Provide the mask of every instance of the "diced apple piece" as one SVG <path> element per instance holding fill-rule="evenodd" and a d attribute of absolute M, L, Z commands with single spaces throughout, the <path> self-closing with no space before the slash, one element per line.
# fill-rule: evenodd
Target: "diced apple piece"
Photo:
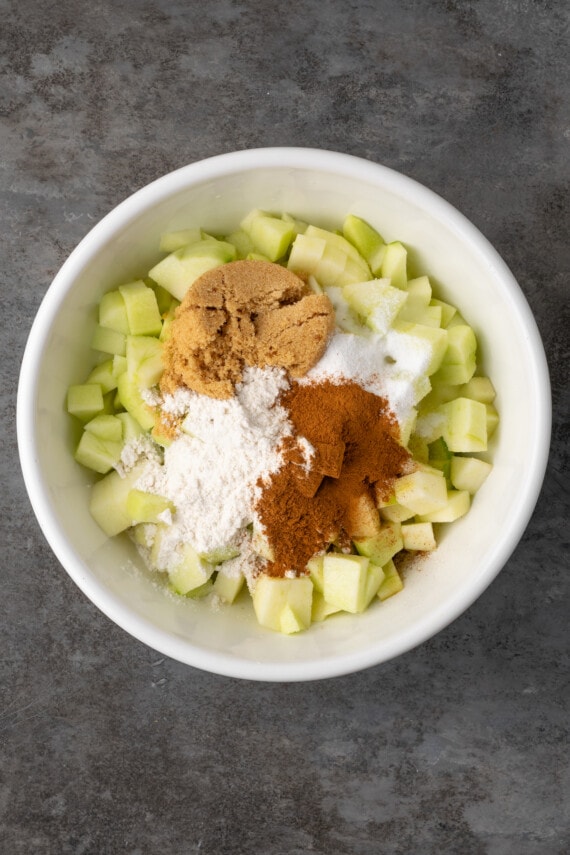
<path fill-rule="evenodd" d="M 138 336 L 159 336 L 162 326 L 162 322 L 155 293 L 151 288 L 147 287 L 141 279 L 121 286 L 119 290 L 124 300 L 131 335 Z"/>
<path fill-rule="evenodd" d="M 96 383 L 89 383 L 87 384 L 76 384 L 72 385 L 68 388 L 67 399 L 67 409 L 70 414 L 75 416 L 85 423 L 102 411 L 104 407 L 103 394 L 100 384 Z"/>
<path fill-rule="evenodd" d="M 251 541 L 251 547 L 254 552 L 269 561 L 274 561 L 274 552 L 263 530 L 259 529 L 254 525 Z"/>
<path fill-rule="evenodd" d="M 306 237 L 315 237 L 324 239 L 328 246 L 334 247 L 343 253 L 347 259 L 351 259 L 357 265 L 361 268 L 365 278 L 369 278 L 370 271 L 366 261 L 352 243 L 346 239 L 343 235 L 311 225 L 308 225 L 305 231 Z"/>
<path fill-rule="evenodd" d="M 388 334 L 388 340 L 392 347 L 396 347 L 401 344 L 408 350 L 420 347 L 425 350 L 427 364 L 424 373 L 429 376 L 433 374 L 439 369 L 447 347 L 448 334 L 446 330 L 427 326 L 420 324 L 406 322 L 396 319 L 392 325 L 392 328 Z"/>
<path fill-rule="evenodd" d="M 343 295 L 356 312 L 364 317 L 367 325 L 374 331 L 382 335 L 386 333 L 401 309 L 407 298 L 406 293 L 390 285 L 388 280 L 380 279 L 343 286 Z"/>
<path fill-rule="evenodd" d="M 145 464 L 136 464 L 123 478 L 114 470 L 92 486 L 89 507 L 92 517 L 108 537 L 112 537 L 129 527 L 132 521 L 126 509 L 127 496 L 142 474 Z"/>
<path fill-rule="evenodd" d="M 104 395 L 111 391 L 117 387 L 117 381 L 113 369 L 113 359 L 109 359 L 95 366 L 89 375 L 86 380 L 86 384 L 99 384 Z"/>
<path fill-rule="evenodd" d="M 324 555 L 314 555 L 308 562 L 306 568 L 309 571 L 310 577 L 316 590 L 322 594 L 323 590 L 323 567 Z"/>
<path fill-rule="evenodd" d="M 312 623 L 321 622 L 331 615 L 336 614 L 342 611 L 339 607 L 327 603 L 322 594 L 315 588 L 313 595 L 311 617 Z"/>
<path fill-rule="evenodd" d="M 367 494 L 363 494 L 350 500 L 348 504 L 346 526 L 351 539 L 363 539 L 373 537 L 380 532 L 381 525 L 378 510 L 371 496 Z"/>
<path fill-rule="evenodd" d="M 147 549 L 151 550 L 155 535 L 155 525 L 141 523 L 132 526 L 129 533 L 135 543 Z"/>
<path fill-rule="evenodd" d="M 123 438 L 123 427 L 121 422 L 115 415 L 102 414 L 95 417 L 84 425 L 85 431 L 92 433 L 100 439 L 113 442 L 121 442 Z"/>
<path fill-rule="evenodd" d="M 391 560 L 383 566 L 384 578 L 378 590 L 377 595 L 381 601 L 383 601 L 400 592 L 404 587 L 401 577 L 396 568 L 393 561 Z"/>
<path fill-rule="evenodd" d="M 210 578 L 214 570 L 214 566 L 202 560 L 197 552 L 190 544 L 186 543 L 183 546 L 178 560 L 168 570 L 170 584 L 175 592 L 179 594 L 184 595 L 206 583 Z"/>
<path fill-rule="evenodd" d="M 461 491 L 451 490 L 448 493 L 448 500 L 445 506 L 428 514 L 418 515 L 417 522 L 428 522 L 447 523 L 452 522 L 466 514 L 470 506 L 470 493 L 465 490 Z"/>
<path fill-rule="evenodd" d="M 359 320 L 355 311 L 347 301 L 340 286 L 335 285 L 327 287 L 326 292 L 333 306 L 335 314 L 335 323 L 342 331 L 362 336 L 370 332 L 367 328 L 363 326 Z M 312 283 L 316 283 L 320 293 L 324 293 L 314 276 L 308 276 L 310 286 L 315 290 Z"/>
<path fill-rule="evenodd" d="M 124 356 L 126 346 L 125 335 L 104 327 L 96 325 L 91 341 L 91 347 L 96 350 L 100 351 L 104 353 L 113 354 Z"/>
<path fill-rule="evenodd" d="M 318 262 L 313 272 L 315 277 L 322 286 L 326 288 L 335 284 L 340 277 L 345 271 L 348 257 L 344 251 L 339 247 L 327 242 L 324 252 L 321 258 Z M 307 238 L 307 235 L 302 236 Z"/>
<path fill-rule="evenodd" d="M 441 325 L 443 328 L 447 328 L 455 315 L 457 311 L 456 307 L 438 299 L 433 298 L 430 302 L 430 305 L 434 305 L 441 308 Z"/>
<path fill-rule="evenodd" d="M 492 436 L 496 429 L 498 425 L 499 421 L 499 416 L 497 411 L 493 404 L 486 404 L 486 414 L 487 436 L 488 440 Z"/>
<path fill-rule="evenodd" d="M 269 260 L 275 262 L 284 256 L 296 235 L 296 231 L 293 225 L 280 218 L 269 215 L 259 211 L 253 211 L 241 222 L 241 229 L 248 234 L 256 250 Z"/>
<path fill-rule="evenodd" d="M 476 367 L 476 350 L 477 344 L 475 335 L 471 327 L 465 324 L 463 325 L 455 325 L 448 327 L 448 345 L 437 376 L 438 381 L 453 385 L 458 385 L 466 383 L 472 378 Z"/>
<path fill-rule="evenodd" d="M 446 419 L 443 432 L 443 437 L 448 447 L 451 452 L 479 452 L 487 450 L 487 410 L 485 404 L 466 398 L 458 398 L 441 406 L 439 410 L 444 414 Z"/>
<path fill-rule="evenodd" d="M 394 523 L 400 523 L 411 518 L 415 515 L 415 512 L 394 500 L 386 505 L 380 508 L 380 515 L 382 520 Z"/>
<path fill-rule="evenodd" d="M 368 557 L 357 555 L 345 555 L 330 553 L 325 555 L 323 564 L 324 598 L 329 604 L 351 613 L 358 613 L 364 611 L 377 590 L 383 578 L 382 568 L 370 563 Z M 371 590 L 375 591 L 370 597 Z"/>
<path fill-rule="evenodd" d="M 110 471 L 119 459 L 122 451 L 122 442 L 111 441 L 102 439 L 94 433 L 85 430 L 82 435 L 74 455 L 76 461 L 82 465 L 101 474 L 105 474 Z"/>
<path fill-rule="evenodd" d="M 321 238 L 309 237 L 303 234 L 298 234 L 295 239 L 292 245 L 289 258 L 287 265 L 288 269 L 298 273 L 313 274 L 314 276 L 318 264 L 323 256 L 327 245 L 325 240 Z"/>
<path fill-rule="evenodd" d="M 432 524 L 428 522 L 422 523 L 406 523 L 402 524 L 402 536 L 404 549 L 412 551 L 432 551 L 436 549 L 437 544 L 434 536 Z"/>
<path fill-rule="evenodd" d="M 154 425 L 155 419 L 155 410 L 145 402 L 142 396 L 140 387 L 136 379 L 127 372 L 118 377 L 118 393 L 123 406 L 141 426 L 145 430 L 150 431 Z"/>
<path fill-rule="evenodd" d="M 375 276 L 379 275 L 383 258 L 385 251 L 385 242 L 379 233 L 365 221 L 358 217 L 351 214 L 346 217 L 343 224 L 343 235 L 354 246 L 367 262 Z"/>
<path fill-rule="evenodd" d="M 404 246 L 400 242 L 396 241 L 386 245 L 386 247 L 382 262 L 381 274 L 383 278 L 389 278 L 393 286 L 399 288 L 405 288 L 407 283 L 407 252 Z"/>
<path fill-rule="evenodd" d="M 394 484 L 394 493 L 398 503 L 413 510 L 415 514 L 424 514 L 429 513 L 445 505 L 447 501 L 447 493 L 446 482 L 442 473 L 438 471 L 432 472 L 417 470 L 396 480 Z"/>
<path fill-rule="evenodd" d="M 375 536 L 353 541 L 358 553 L 367 557 L 376 565 L 382 566 L 386 563 L 403 548 L 403 543 L 401 533 L 401 526 L 399 522 L 392 522 L 382 526 L 381 530 Z"/>
<path fill-rule="evenodd" d="M 158 383 L 164 369 L 162 358 L 162 344 L 157 338 L 149 336 L 141 336 L 129 335 L 126 339 L 126 348 L 127 370 L 132 377 L 136 377 L 140 386 L 144 388 L 148 388 Z"/>
<path fill-rule="evenodd" d="M 239 229 L 229 234 L 225 239 L 225 241 L 233 245 L 236 249 L 238 259 L 244 259 L 255 249 L 252 241 L 248 234 L 243 229 Z"/>
<path fill-rule="evenodd" d="M 189 599 L 201 599 L 213 592 L 214 585 L 211 578 L 206 581 L 206 582 L 199 586 L 188 591 L 184 596 Z M 170 583 L 171 590 L 178 594 L 179 592 L 174 585 Z"/>
<path fill-rule="evenodd" d="M 124 300 L 119 290 L 113 290 L 103 295 L 99 304 L 99 322 L 100 326 L 113 330 L 124 335 L 130 334 L 130 330 L 126 308 Z"/>
<path fill-rule="evenodd" d="M 309 577 L 301 577 L 292 579 L 271 577 L 266 575 L 262 575 L 257 578 L 252 598 L 257 620 L 262 626 L 280 632 L 284 631 L 289 632 L 307 628 L 311 621 L 311 611 L 313 591 L 313 585 Z M 299 628 L 294 628 L 297 623 Z"/>
<path fill-rule="evenodd" d="M 150 277 L 179 300 L 182 300 L 187 290 L 194 281 L 205 272 L 235 259 L 236 255 L 236 249 L 232 244 L 214 239 L 209 238 L 179 249 L 167 256 L 149 271 Z"/>
<path fill-rule="evenodd" d="M 166 522 L 161 516 L 167 511 L 171 513 L 175 512 L 175 506 L 173 502 L 166 497 L 136 489 L 132 489 L 127 496 L 127 511 L 131 516 L 133 523 L 155 523 Z"/>
<path fill-rule="evenodd" d="M 236 547 L 228 545 L 215 548 L 208 552 L 201 555 L 204 560 L 211 564 L 218 565 L 237 557 L 240 553 L 240 550 Z"/>
<path fill-rule="evenodd" d="M 443 438 L 441 437 L 429 444 L 429 455 L 428 460 L 431 467 L 441 471 L 447 480 L 450 476 L 450 469 L 452 456 Z"/>
<path fill-rule="evenodd" d="M 127 412 L 120 413 L 117 413 L 116 417 L 120 422 L 122 426 L 122 436 L 123 442 L 127 442 L 145 433 L 145 431 L 133 416 Z"/>
<path fill-rule="evenodd" d="M 492 404 L 496 396 L 496 392 L 492 382 L 488 377 L 480 376 L 475 376 L 459 388 L 455 390 L 453 397 L 466 397 L 487 404 Z"/>
<path fill-rule="evenodd" d="M 159 251 L 170 253 L 191 244 L 193 244 L 201 240 L 201 232 L 200 228 L 190 228 L 161 234 Z"/>
<path fill-rule="evenodd" d="M 407 444 L 408 449 L 416 461 L 424 463 L 427 463 L 429 458 L 429 449 L 428 444 L 425 439 L 413 433 Z"/>
<path fill-rule="evenodd" d="M 289 213 L 285 212 L 280 216 L 284 221 L 290 223 L 294 228 L 296 234 L 304 234 L 308 227 L 308 224 L 305 222 L 292 217 Z"/>
<path fill-rule="evenodd" d="M 112 371 L 115 381 L 118 380 L 118 377 L 127 370 L 127 363 L 126 356 L 114 355 L 112 361 Z M 112 388 L 116 388 L 117 384 L 115 382 L 115 386 Z"/>
<path fill-rule="evenodd" d="M 213 587 L 216 594 L 223 600 L 228 603 L 233 603 L 242 589 L 244 584 L 245 579 L 243 575 L 238 575 L 232 576 L 228 575 L 224 572 L 223 568 L 219 568 Z"/>
<path fill-rule="evenodd" d="M 477 458 L 452 456 L 450 468 L 450 479 L 453 486 L 458 490 L 466 490 L 471 494 L 475 494 L 479 489 L 488 476 L 492 468 L 492 464 Z"/>

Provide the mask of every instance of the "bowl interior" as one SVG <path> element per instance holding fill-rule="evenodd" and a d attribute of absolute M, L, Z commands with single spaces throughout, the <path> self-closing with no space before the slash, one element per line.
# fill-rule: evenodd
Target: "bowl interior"
<path fill-rule="evenodd" d="M 494 577 L 518 541 L 536 501 L 545 466 L 549 424 L 549 388 L 542 346 L 526 302 L 504 264 L 480 234 L 462 216 L 435 195 L 390 170 L 343 155 L 297 150 L 263 150 L 224 156 L 186 167 L 145 188 L 116 209 L 89 234 L 59 272 L 43 303 L 32 332 L 22 368 L 18 417 L 22 466 L 34 508 L 52 548 L 75 581 L 108 616 L 145 643 L 181 661 L 224 674 L 269 680 L 308 679 L 348 672 L 387 659 L 426 639 L 467 607 Z M 87 512 L 91 476 L 72 460 L 73 428 L 64 408 L 68 384 L 82 381 L 90 365 L 89 341 L 101 294 L 146 272 L 159 257 L 157 248 L 160 232 L 198 225 L 213 233 L 228 233 L 252 207 L 286 212 L 326 227 L 338 227 L 349 211 L 367 219 L 389 240 L 400 239 L 410 247 L 414 273 L 429 273 L 442 298 L 456 304 L 477 333 L 484 369 L 495 383 L 501 422 L 489 451 L 495 467 L 478 494 L 468 515 L 448 528 L 437 551 L 407 574 L 405 592 L 356 616 L 338 616 L 296 637 L 283 637 L 258 627 L 247 601 L 215 611 L 201 602 L 174 600 L 152 581 L 127 536 L 107 540 Z"/>

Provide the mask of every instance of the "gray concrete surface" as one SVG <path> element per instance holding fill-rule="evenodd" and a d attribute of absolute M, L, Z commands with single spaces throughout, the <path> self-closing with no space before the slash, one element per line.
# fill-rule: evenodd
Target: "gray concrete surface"
<path fill-rule="evenodd" d="M 463 855 L 560 855 L 570 851 L 568 739 L 568 348 L 570 131 L 569 8 L 565 1 L 310 0 L 274 6 L 262 0 L 86 2 L 82 0 L 1 0 L 1 119 L 2 349 L 0 390 L 2 437 L 2 537 L 0 695 L 0 851 L 9 855 L 46 853 L 154 855 L 241 853 L 341 855 L 459 853 Z M 213 153 L 275 144 L 316 146 L 350 152 L 395 167 L 439 192 L 477 224 L 512 267 L 537 318 L 550 362 L 555 410 L 552 454 L 543 492 L 524 539 L 498 579 L 471 609 L 437 637 L 397 661 L 346 678 L 299 685 L 254 684 L 208 675 L 164 659 L 111 624 L 81 594 L 51 555 L 32 514 L 18 467 L 15 432 L 15 398 L 20 358 L 34 314 L 57 268 L 88 229 L 126 195 L 167 171 Z"/>

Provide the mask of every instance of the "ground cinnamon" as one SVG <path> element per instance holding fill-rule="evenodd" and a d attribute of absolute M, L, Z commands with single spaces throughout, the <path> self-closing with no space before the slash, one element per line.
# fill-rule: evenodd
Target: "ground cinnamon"
<path fill-rule="evenodd" d="M 339 383 L 326 381 L 312 384 L 293 383 L 281 397 L 280 403 L 289 411 L 295 434 L 304 437 L 317 449 L 308 474 L 303 471 L 291 442 L 285 450 L 285 463 L 264 485 L 255 509 L 275 554 L 266 571 L 271 575 L 282 576 L 290 569 L 302 574 L 308 560 L 316 553 L 325 549 L 333 541 L 342 547 L 349 545 L 351 535 L 350 510 L 361 496 L 379 494 L 388 498 L 394 480 L 405 471 L 411 454 L 399 443 L 399 428 L 386 400 L 366 391 L 352 380 Z M 342 460 L 338 477 L 325 474 L 327 466 L 338 472 L 340 455 Z M 310 485 L 310 489 L 303 489 L 303 477 Z"/>

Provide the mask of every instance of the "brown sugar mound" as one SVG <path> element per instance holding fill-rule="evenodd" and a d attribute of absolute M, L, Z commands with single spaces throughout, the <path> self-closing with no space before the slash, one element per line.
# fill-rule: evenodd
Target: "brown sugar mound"
<path fill-rule="evenodd" d="M 182 386 L 219 399 L 233 397 L 235 384 L 241 382 L 244 366 L 277 366 L 285 368 L 293 378 L 303 376 L 321 358 L 334 327 L 334 310 L 328 296 L 313 294 L 300 278 L 280 265 L 258 260 L 240 260 L 219 266 L 204 274 L 192 284 L 177 310 L 164 351 L 165 369 L 160 383 L 163 392 L 171 392 Z"/>

